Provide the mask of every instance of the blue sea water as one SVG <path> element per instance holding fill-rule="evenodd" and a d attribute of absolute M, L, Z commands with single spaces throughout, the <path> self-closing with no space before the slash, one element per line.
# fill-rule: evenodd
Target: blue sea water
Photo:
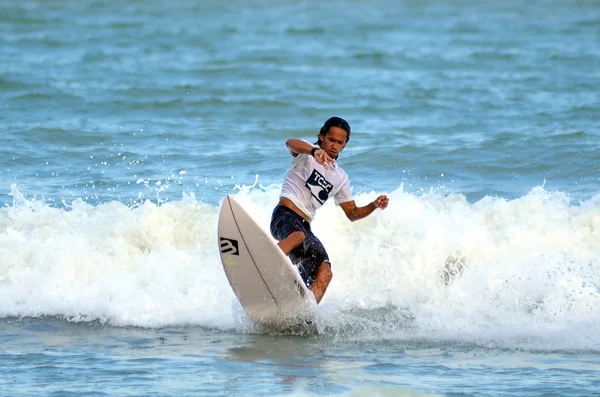
<path fill-rule="evenodd" d="M 134 0 L 125 2 L 24 0 L 0 3 L 0 395 L 165 395 L 520 396 L 600 396 L 600 89 L 600 3 L 596 0 L 486 1 L 250 1 Z M 216 246 L 216 221 L 223 196 L 231 193 L 266 228 L 290 157 L 283 143 L 291 136 L 313 141 L 322 123 L 333 114 L 348 119 L 353 135 L 338 162 L 350 176 L 357 204 L 364 205 L 381 193 L 390 196 L 390 207 L 353 224 L 330 202 L 321 209 L 312 225 L 332 257 L 334 278 L 319 309 L 316 333 L 296 335 L 261 329 L 246 318 L 223 273 Z"/>

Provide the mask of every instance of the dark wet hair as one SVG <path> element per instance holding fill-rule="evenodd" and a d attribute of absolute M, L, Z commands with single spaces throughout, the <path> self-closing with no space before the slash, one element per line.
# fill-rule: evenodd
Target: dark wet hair
<path fill-rule="evenodd" d="M 325 136 L 329 131 L 331 127 L 337 127 L 342 129 L 346 131 L 347 135 L 346 142 L 350 140 L 351 129 L 347 121 L 339 117 L 334 116 L 328 119 L 321 128 L 319 133 L 318 140 L 315 144 L 321 146 L 322 141 L 320 137 L 321 135 Z"/>

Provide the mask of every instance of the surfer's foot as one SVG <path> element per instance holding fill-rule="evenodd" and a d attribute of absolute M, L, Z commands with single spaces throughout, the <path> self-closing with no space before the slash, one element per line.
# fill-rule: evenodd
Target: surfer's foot
<path fill-rule="evenodd" d="M 278 245 L 283 252 L 286 256 L 290 254 L 290 252 L 302 244 L 305 238 L 305 233 L 298 231 L 293 232 L 287 237 L 279 242 Z"/>
<path fill-rule="evenodd" d="M 321 301 L 332 278 L 332 273 L 330 263 L 326 261 L 321 264 L 316 273 L 315 279 L 309 288 L 313 293 L 317 304 Z"/>

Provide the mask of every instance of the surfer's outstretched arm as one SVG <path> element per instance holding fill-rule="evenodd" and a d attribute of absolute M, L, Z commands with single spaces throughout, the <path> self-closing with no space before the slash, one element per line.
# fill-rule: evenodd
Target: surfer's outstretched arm
<path fill-rule="evenodd" d="M 350 221 L 354 221 L 365 218 L 375 211 L 377 208 L 384 209 L 388 206 L 389 200 L 386 195 L 381 195 L 375 200 L 369 204 L 365 206 L 361 207 L 357 207 L 354 200 L 340 204 L 341 207 Z"/>

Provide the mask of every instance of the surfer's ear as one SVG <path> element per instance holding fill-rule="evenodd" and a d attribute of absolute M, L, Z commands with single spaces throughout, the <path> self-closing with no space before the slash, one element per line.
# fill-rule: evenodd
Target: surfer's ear
<path fill-rule="evenodd" d="M 327 134 L 329 127 L 325 125 L 320 129 L 318 136 L 317 134 L 318 141 L 314 143 L 317 145 L 320 147 L 323 142 L 323 140 Z"/>

